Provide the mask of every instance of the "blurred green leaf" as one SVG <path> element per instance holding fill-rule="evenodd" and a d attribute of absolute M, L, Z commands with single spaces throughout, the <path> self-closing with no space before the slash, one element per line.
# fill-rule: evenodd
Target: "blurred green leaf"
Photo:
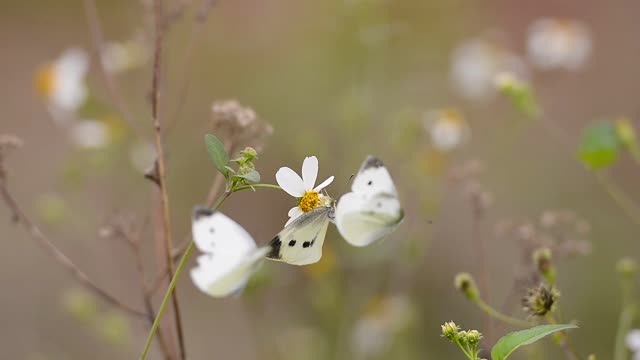
<path fill-rule="evenodd" d="M 577 325 L 567 324 L 560 324 L 556 325 L 543 325 L 520 331 L 510 333 L 499 339 L 491 351 L 491 356 L 493 360 L 504 360 L 513 352 L 517 349 L 522 346 L 531 344 L 541 339 L 546 336 L 559 331 L 575 328 L 577 328 Z"/>
<path fill-rule="evenodd" d="M 232 177 L 238 179 L 243 179 L 248 180 L 246 181 L 253 184 L 255 183 L 259 183 L 260 181 L 260 175 L 257 171 L 253 170 L 252 170 L 245 174 L 241 174 L 235 175 Z"/>
<path fill-rule="evenodd" d="M 229 163 L 229 156 L 226 151 L 221 141 L 217 139 L 214 135 L 210 134 L 205 134 L 205 141 L 206 147 L 210 157 L 218 171 L 226 177 L 230 171 L 226 168 Z"/>
<path fill-rule="evenodd" d="M 578 154 L 583 164 L 592 170 L 604 168 L 612 164 L 617 160 L 618 154 L 621 148 L 621 143 L 613 125 L 607 122 L 600 122 L 592 125 L 586 128 L 583 132 Z"/>

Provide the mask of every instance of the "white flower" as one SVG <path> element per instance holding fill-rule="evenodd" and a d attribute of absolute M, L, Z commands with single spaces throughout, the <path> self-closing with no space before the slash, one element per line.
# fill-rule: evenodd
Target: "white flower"
<path fill-rule="evenodd" d="M 527 46 L 529 59 L 534 65 L 543 70 L 559 69 L 576 70 L 582 67 L 588 58 L 590 54 L 592 46 L 588 28 L 581 22 L 573 20 L 565 20 L 548 18 L 544 18 L 536 21 L 531 25 L 528 34 L 528 41 Z"/>
<path fill-rule="evenodd" d="M 106 71 L 110 73 L 117 74 L 124 72 L 131 69 L 137 68 L 145 64 L 149 57 L 149 52 L 140 42 L 132 39 L 124 42 L 111 42 L 106 44 L 101 54 L 101 60 Z"/>
<path fill-rule="evenodd" d="M 424 127 L 427 134 L 433 147 L 442 152 L 448 152 L 463 145 L 470 138 L 470 129 L 463 117 L 459 112 L 453 109 L 442 109 L 428 112 L 425 116 L 424 121 Z"/>
<path fill-rule="evenodd" d="M 629 349 L 633 352 L 640 353 L 640 329 L 634 329 L 630 331 L 629 332 L 626 337 L 626 344 Z"/>
<path fill-rule="evenodd" d="M 85 77 L 88 70 L 89 60 L 87 53 L 83 50 L 78 48 L 71 48 L 64 51 L 59 58 L 52 62 L 41 67 L 36 75 L 36 86 L 38 91 L 47 101 L 50 107 L 53 112 L 62 112 L 68 114 L 75 112 L 85 101 L 88 95 L 88 91 L 85 81 Z"/>
<path fill-rule="evenodd" d="M 110 137 L 110 131 L 108 126 L 104 122 L 93 120 L 82 120 L 73 124 L 70 129 L 70 136 L 73 143 L 82 148 L 94 149 L 103 147 L 109 143 Z"/>
<path fill-rule="evenodd" d="M 328 196 L 318 193 L 323 189 L 330 184 L 334 180 L 334 176 L 331 176 L 319 185 L 314 188 L 318 173 L 318 159 L 314 156 L 304 158 L 302 169 L 302 178 L 294 171 L 287 167 L 281 167 L 276 174 L 276 179 L 279 186 L 287 193 L 299 199 L 298 205 L 290 209 L 288 216 L 290 217 L 285 226 L 304 213 L 310 211 L 319 206 L 327 206 L 331 199 Z"/>
<path fill-rule="evenodd" d="M 481 38 L 466 41 L 454 50 L 452 61 L 451 76 L 454 87 L 458 91 L 460 95 L 475 100 L 484 100 L 493 97 L 495 94 L 494 79 L 497 74 L 503 71 L 507 71 L 522 75 L 523 77 L 527 77 L 527 70 L 523 61 L 517 56 L 497 44 Z"/>

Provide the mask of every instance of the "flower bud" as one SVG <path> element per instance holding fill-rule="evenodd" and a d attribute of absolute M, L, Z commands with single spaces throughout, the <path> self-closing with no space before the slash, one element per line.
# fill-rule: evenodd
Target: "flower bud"
<path fill-rule="evenodd" d="M 458 338 L 458 336 L 460 328 L 452 321 L 451 322 L 447 322 L 441 326 L 443 336 L 447 337 L 449 340 L 453 341 Z"/>
<path fill-rule="evenodd" d="M 475 330 L 470 330 L 466 332 L 467 343 L 473 346 L 477 345 L 483 337 L 482 338 L 482 334 L 479 331 Z"/>
<path fill-rule="evenodd" d="M 539 248 L 534 251 L 532 257 L 535 265 L 538 270 L 550 284 L 555 282 L 555 269 L 552 264 L 552 254 L 551 249 L 544 247 L 543 248 Z"/>
<path fill-rule="evenodd" d="M 472 276 L 468 273 L 460 273 L 455 276 L 454 283 L 455 288 L 462 292 L 468 299 L 472 300 L 476 300 L 479 296 L 479 292 Z"/>
<path fill-rule="evenodd" d="M 559 292 L 551 286 L 545 283 L 542 283 L 536 287 L 529 289 L 526 296 L 524 296 L 522 300 L 523 310 L 533 316 L 543 316 L 554 310 L 554 306 L 559 296 Z"/>

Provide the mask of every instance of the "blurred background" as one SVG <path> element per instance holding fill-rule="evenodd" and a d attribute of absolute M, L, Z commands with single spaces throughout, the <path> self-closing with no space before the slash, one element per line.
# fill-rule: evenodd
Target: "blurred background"
<path fill-rule="evenodd" d="M 205 202 L 216 173 L 204 147 L 203 134 L 213 132 L 223 140 L 239 136 L 235 145 L 259 148 L 257 167 L 265 183 L 275 183 L 275 171 L 285 165 L 299 172 L 304 156 L 318 155 L 321 179 L 337 176 L 327 192 L 335 198 L 349 189 L 349 179 L 368 153 L 381 157 L 394 177 L 405 212 L 405 221 L 388 239 L 365 248 L 350 247 L 331 225 L 321 262 L 305 268 L 267 261 L 241 296 L 215 300 L 199 292 L 185 275 L 178 284 L 188 357 L 192 359 L 463 359 L 461 352 L 439 334 L 445 320 L 483 332 L 487 350 L 502 333 L 515 328 L 488 321 L 487 316 L 452 285 L 458 272 L 472 273 L 486 302 L 506 313 L 526 320 L 520 301 L 536 272 L 531 253 L 542 245 L 553 250 L 562 322 L 578 321 L 581 329 L 571 332 L 571 340 L 584 356 L 593 352 L 600 359 L 611 359 L 621 302 L 616 263 L 621 257 L 637 255 L 639 218 L 622 209 L 610 190 L 614 186 L 623 193 L 621 203 L 640 202 L 637 186 L 640 172 L 632 153 L 604 154 L 607 169 L 592 164 L 582 130 L 599 121 L 616 122 L 626 116 L 637 125 L 639 84 L 635 68 L 640 61 L 638 3 L 633 1 L 434 1 L 428 0 L 218 1 L 207 11 L 198 0 L 165 1 L 167 24 L 160 103 L 161 121 L 166 126 L 167 170 L 173 238 L 176 245 L 189 239 L 191 209 Z M 25 142 L 6 162 L 9 188 L 31 220 L 93 280 L 129 304 L 142 308 L 142 292 L 131 247 L 108 232 L 117 224 L 125 223 L 140 229 L 142 260 L 150 283 L 158 266 L 154 229 L 157 225 L 158 192 L 143 175 L 154 159 L 150 104 L 153 25 L 148 1 L 96 1 L 105 45 L 98 54 L 86 13 L 92 1 L 3 1 L 0 5 L 3 79 L 0 91 L 3 107 L 0 133 L 13 134 Z M 138 357 L 148 331 L 148 323 L 130 318 L 85 291 L 20 228 L 11 223 L 11 211 L 1 206 L 0 294 L 2 359 L 125 359 Z M 264 245 L 283 227 L 294 200 L 283 192 L 265 189 L 234 194 L 223 209 Z M 566 355 L 548 339 L 512 358 L 563 359 Z M 219 130 L 226 114 L 238 117 L 239 108 L 253 125 L 246 138 Z M 509 80 L 525 87 L 522 92 L 508 92 Z M 153 299 L 157 307 L 164 291 L 164 285 Z M 155 346 L 151 357 L 162 358 Z"/>

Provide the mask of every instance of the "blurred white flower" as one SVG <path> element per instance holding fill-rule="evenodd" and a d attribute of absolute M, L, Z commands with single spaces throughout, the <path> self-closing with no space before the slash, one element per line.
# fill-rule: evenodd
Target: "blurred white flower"
<path fill-rule="evenodd" d="M 135 169 L 141 173 L 145 173 L 152 166 L 154 161 L 156 157 L 156 150 L 154 144 L 150 142 L 139 142 L 134 144 L 131 148 L 129 152 L 129 156 L 131 163 Z"/>
<path fill-rule="evenodd" d="M 77 48 L 71 48 L 66 50 L 54 61 L 44 65 L 37 71 L 35 78 L 35 83 L 38 93 L 45 98 L 53 113 L 60 112 L 71 114 L 75 112 L 86 100 L 88 95 L 88 90 L 86 85 L 85 78 L 89 65 L 89 59 L 87 54 L 83 49 Z M 59 120 L 64 117 L 53 117 Z"/>
<path fill-rule="evenodd" d="M 494 78 L 500 72 L 507 71 L 515 73 L 525 78 L 527 77 L 527 68 L 521 58 L 494 42 L 481 38 L 469 40 L 463 43 L 454 50 L 452 61 L 451 76 L 454 87 L 460 95 L 475 100 L 484 100 L 490 98 L 495 95 Z"/>
<path fill-rule="evenodd" d="M 92 149 L 100 148 L 106 146 L 110 141 L 110 130 L 107 124 L 103 122 L 94 120 L 82 120 L 74 123 L 69 130 L 69 134 L 71 139 L 74 144 L 81 148 Z"/>
<path fill-rule="evenodd" d="M 448 152 L 465 144 L 469 139 L 471 132 L 470 128 L 461 113 L 454 109 L 441 109 L 427 112 L 424 118 L 424 128 L 431 143 L 435 149 L 444 152 Z"/>
<path fill-rule="evenodd" d="M 312 210 L 320 206 L 326 206 L 332 200 L 327 196 L 319 192 L 334 181 L 334 176 L 331 176 L 319 185 L 314 187 L 318 173 L 318 159 L 314 156 L 304 158 L 302 169 L 302 178 L 294 171 L 287 167 L 281 167 L 276 174 L 276 179 L 279 186 L 287 193 L 299 199 L 298 205 L 290 209 L 288 216 L 290 217 L 285 226 L 304 213 Z"/>
<path fill-rule="evenodd" d="M 633 352 L 640 352 L 640 329 L 634 329 L 630 331 L 629 332 L 626 337 L 626 344 L 629 349 Z"/>
<path fill-rule="evenodd" d="M 396 334 L 406 328 L 410 323 L 414 310 L 410 301 L 406 296 L 400 295 L 396 295 L 380 299 L 376 299 L 371 303 L 367 312 L 356 323 L 352 336 L 352 343 L 353 349 L 358 358 L 363 358 L 374 357 L 383 353 L 390 348 L 393 338 Z"/>
<path fill-rule="evenodd" d="M 572 70 L 576 70 L 582 67 L 586 62 L 591 52 L 592 46 L 591 38 L 587 27 L 584 23 L 574 20 L 565 20 L 549 18 L 542 18 L 534 22 L 529 28 L 527 48 L 529 60 L 537 67 L 543 70 L 561 69 Z"/>
<path fill-rule="evenodd" d="M 110 73 L 117 74 L 136 68 L 143 66 L 149 59 L 149 51 L 141 42 L 134 39 L 122 42 L 111 42 L 106 44 L 101 54 L 101 60 L 106 71 Z"/>

